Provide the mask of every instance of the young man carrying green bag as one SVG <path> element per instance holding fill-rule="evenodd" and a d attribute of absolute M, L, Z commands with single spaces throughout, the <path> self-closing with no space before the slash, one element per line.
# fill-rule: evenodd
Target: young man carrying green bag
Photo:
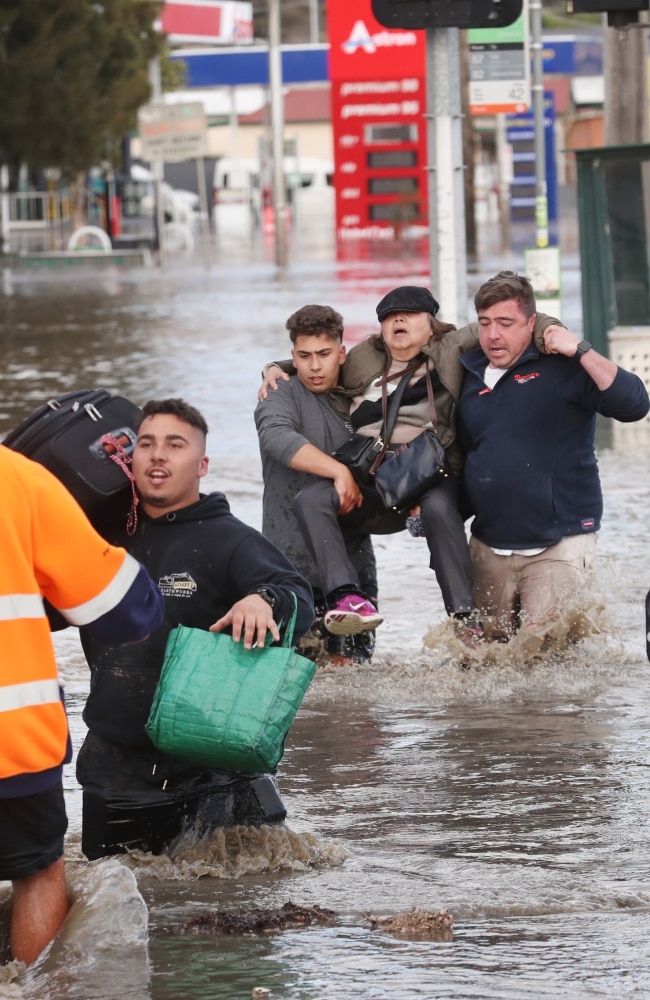
<path fill-rule="evenodd" d="M 187 826 L 203 835 L 220 826 L 281 822 L 287 814 L 271 774 L 243 774 L 197 765 L 156 749 L 145 731 L 170 631 L 178 625 L 230 634 L 247 649 L 264 646 L 268 634 L 278 643 L 297 603 L 296 638 L 304 634 L 313 621 L 314 611 L 310 587 L 278 549 L 262 535 L 233 516 L 223 493 L 200 494 L 200 481 L 209 468 L 205 448 L 207 426 L 201 414 L 181 399 L 147 402 L 133 455 L 132 470 L 139 497 L 138 525 L 132 538 L 119 527 L 120 543 L 144 563 L 166 598 L 165 623 L 137 647 L 105 647 L 95 643 L 90 635 L 82 633 L 82 641 L 91 672 L 91 687 L 84 715 L 89 732 L 78 756 L 77 775 L 83 787 L 82 851 L 91 859 L 136 848 L 158 853 Z"/>

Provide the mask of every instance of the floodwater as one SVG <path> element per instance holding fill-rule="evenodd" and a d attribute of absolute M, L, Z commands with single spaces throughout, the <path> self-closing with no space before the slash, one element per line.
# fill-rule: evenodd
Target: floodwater
<path fill-rule="evenodd" d="M 289 813 L 286 826 L 269 832 L 220 831 L 206 844 L 180 843 L 169 858 L 135 854 L 126 861 L 89 865 L 79 852 L 80 796 L 71 767 L 65 775 L 70 827 L 66 850 L 71 881 L 78 895 L 102 889 L 44 964 L 26 975 L 10 965 L 0 969 L 0 997 L 243 1000 L 259 987 L 275 998 L 306 1000 L 464 1000 L 649 997 L 650 993 L 650 701 L 643 607 L 648 586 L 646 514 L 650 489 L 648 429 L 602 425 L 598 449 L 607 507 L 599 542 L 597 585 L 586 597 L 582 626 L 562 648 L 500 647 L 463 669 L 445 624 L 444 612 L 421 539 L 397 536 L 377 538 L 381 606 L 385 615 L 372 667 L 320 669 L 290 734 L 277 777 Z M 394 283 L 427 283 L 428 263 L 420 248 L 397 247 L 372 255 L 355 246 L 346 261 L 306 250 L 278 277 L 269 247 L 234 244 L 212 262 L 171 260 L 166 270 L 5 271 L 0 300 L 0 436 L 45 399 L 74 388 L 102 385 L 136 400 L 180 394 L 203 409 L 211 429 L 209 486 L 225 490 L 236 514 L 258 527 L 261 521 L 260 465 L 252 416 L 262 364 L 288 352 L 284 319 L 307 301 L 330 303 L 344 313 L 349 343 L 375 330 L 374 305 Z M 288 901 L 302 907 L 325 907 L 337 916 L 330 926 L 296 927 L 268 935 L 183 934 L 183 924 L 199 915 L 282 907 Z M 87 686 L 86 668 L 72 629 L 56 637 L 76 748 L 83 737 L 82 708 Z M 453 928 L 435 935 L 395 934 L 372 920 L 413 910 L 450 912 Z M 581 334 L 578 261 L 569 253 L 564 264 L 564 321 Z M 501 266 L 523 266 L 515 254 L 512 260 L 487 256 L 470 276 L 469 293 Z"/>

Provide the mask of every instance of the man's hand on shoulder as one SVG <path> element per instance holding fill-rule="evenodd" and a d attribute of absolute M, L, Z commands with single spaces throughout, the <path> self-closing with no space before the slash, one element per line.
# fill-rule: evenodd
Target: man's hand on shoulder
<path fill-rule="evenodd" d="M 585 342 L 586 350 L 577 351 L 582 342 L 579 338 L 562 326 L 553 325 L 548 327 L 544 333 L 546 349 L 548 354 L 559 354 L 569 358 L 576 358 L 600 391 L 604 391 L 611 387 L 617 374 L 618 368 L 616 364 L 608 358 L 598 352 Z"/>
<path fill-rule="evenodd" d="M 250 649 L 254 647 L 261 648 L 265 645 L 267 630 L 271 633 L 274 641 L 280 641 L 280 632 L 278 626 L 273 617 L 273 610 L 268 602 L 260 594 L 251 594 L 235 603 L 227 613 L 210 627 L 210 632 L 220 632 L 231 626 L 233 641 L 238 642 L 243 638 L 244 649 Z"/>
<path fill-rule="evenodd" d="M 282 380 L 289 380 L 290 376 L 286 373 L 277 365 L 273 363 L 265 367 L 263 379 L 258 395 L 258 400 L 263 402 L 267 397 L 269 388 L 275 391 L 278 387 L 278 382 Z"/>
<path fill-rule="evenodd" d="M 569 357 L 574 357 L 579 341 L 578 337 L 565 327 L 553 324 L 547 327 L 543 334 L 545 347 L 548 354 L 559 354 Z"/>

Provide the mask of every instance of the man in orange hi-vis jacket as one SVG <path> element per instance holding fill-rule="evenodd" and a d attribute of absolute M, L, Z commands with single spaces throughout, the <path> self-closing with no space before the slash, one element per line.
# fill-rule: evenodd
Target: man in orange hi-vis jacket
<path fill-rule="evenodd" d="M 44 598 L 73 625 L 86 626 L 100 643 L 140 641 L 160 625 L 163 617 L 163 599 L 144 567 L 123 549 L 108 544 L 92 527 L 74 499 L 52 474 L 32 461 L 0 445 L 0 480 L 3 485 L 0 517 L 0 879 L 13 882 L 11 945 L 13 957 L 28 964 L 34 961 L 58 931 L 68 911 L 62 847 L 67 825 L 62 783 L 62 766 L 72 758 L 68 728 Z"/>

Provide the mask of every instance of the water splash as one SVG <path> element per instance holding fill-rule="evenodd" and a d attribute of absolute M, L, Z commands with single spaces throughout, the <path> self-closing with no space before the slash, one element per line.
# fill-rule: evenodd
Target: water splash
<path fill-rule="evenodd" d="M 77 866 L 73 864 L 68 867 L 68 888 L 71 904 L 69 914 L 55 939 L 28 969 L 22 963 L 12 962 L 0 968 L 0 998 L 24 998 L 28 1000 L 53 1000 L 66 997 L 99 999 L 112 994 L 111 980 L 117 954 L 120 958 L 120 995 L 134 997 L 144 995 L 150 975 L 147 948 L 148 912 L 133 875 L 118 859 L 110 858 Z"/>
<path fill-rule="evenodd" d="M 296 833 L 283 824 L 257 827 L 239 826 L 215 829 L 208 837 L 196 838 L 190 833 L 184 833 L 173 842 L 166 853 L 158 855 L 133 850 L 123 859 L 137 877 L 145 875 L 154 878 L 183 880 L 200 878 L 207 876 L 220 879 L 235 879 L 244 875 L 283 871 L 299 872 L 318 866 L 339 866 L 344 863 L 347 853 L 340 845 L 322 840 L 310 833 Z"/>

